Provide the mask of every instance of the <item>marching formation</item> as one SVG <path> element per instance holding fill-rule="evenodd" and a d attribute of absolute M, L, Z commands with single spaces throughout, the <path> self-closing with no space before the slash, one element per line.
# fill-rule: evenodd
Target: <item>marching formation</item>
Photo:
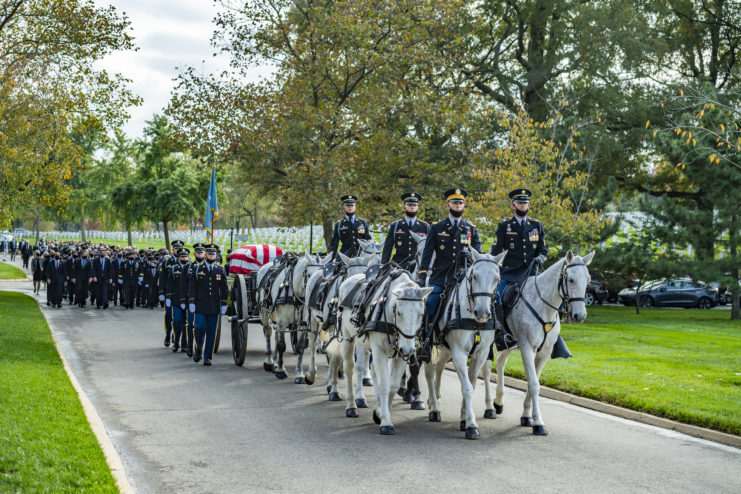
<path fill-rule="evenodd" d="M 287 333 L 298 357 L 295 382 L 313 384 L 316 379 L 316 353 L 325 353 L 328 360 L 327 391 L 330 401 L 342 401 L 338 380 L 345 375 L 346 417 L 359 417 L 359 409 L 368 407 L 363 387 L 375 386 L 376 401 L 372 416 L 382 435 L 394 434 L 390 404 L 397 393 L 416 410 L 429 409 L 429 421 L 440 422 L 440 380 L 445 365 L 452 360 L 461 383 L 462 402 L 459 428 L 469 440 L 480 437 L 471 397 L 480 372 L 486 377 L 486 418 L 494 418 L 503 411 L 503 363 L 511 352 L 519 348 L 529 383 L 520 425 L 531 427 L 534 435 L 547 435 L 538 404 L 539 375 L 547 359 L 571 356 L 560 335 L 560 314 L 566 312 L 578 323 L 586 317 L 584 296 L 590 277 L 587 267 L 594 253 L 581 257 L 570 252 L 539 275 L 547 254 L 544 225 L 528 216 L 531 192 L 523 188 L 510 192 L 513 217 L 500 223 L 489 253 L 483 252 L 477 227 L 463 217 L 467 192 L 457 187 L 443 193 L 449 215 L 431 226 L 416 217 L 422 195 L 411 191 L 402 196 L 404 217 L 390 225 L 383 247 L 371 240 L 368 222 L 356 216 L 356 196 L 349 194 L 341 198 L 344 215 L 334 226 L 327 257 L 287 252 L 248 276 L 235 275 L 231 293 L 232 304 L 226 308 L 232 328 L 233 353 L 236 365 L 243 365 L 247 335 L 246 324 L 251 319 L 261 321 L 266 343 L 264 368 L 281 379 L 287 378 L 284 361 Z M 497 351 L 497 397 L 492 396 L 488 378 Z M 422 402 L 418 376 L 423 364 L 428 387 L 427 403 Z M 309 368 L 303 369 L 304 351 L 308 350 Z"/>

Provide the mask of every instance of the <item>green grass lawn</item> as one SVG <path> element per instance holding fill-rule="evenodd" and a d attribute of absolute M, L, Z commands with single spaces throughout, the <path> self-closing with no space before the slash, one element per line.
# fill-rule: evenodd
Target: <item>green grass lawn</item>
<path fill-rule="evenodd" d="M 118 492 L 118 488 L 107 464 L 103 453 L 87 421 L 77 394 L 66 373 L 51 336 L 48 326 L 39 309 L 36 301 L 24 294 L 0 291 L 0 399 L 0 492 Z"/>
<path fill-rule="evenodd" d="M 562 334 L 574 356 L 574 358 L 550 360 L 543 369 L 540 383 L 564 391 L 682 422 L 711 428 L 741 436 L 741 321 L 730 321 L 730 312 L 693 309 L 642 309 L 637 316 L 633 307 L 589 307 L 587 323 L 562 326 Z M 516 354 L 510 357 L 505 370 L 508 375 L 524 378 L 521 358 Z"/>
<path fill-rule="evenodd" d="M 26 276 L 24 272 L 16 267 L 8 263 L 0 262 L 0 279 L 26 279 Z"/>

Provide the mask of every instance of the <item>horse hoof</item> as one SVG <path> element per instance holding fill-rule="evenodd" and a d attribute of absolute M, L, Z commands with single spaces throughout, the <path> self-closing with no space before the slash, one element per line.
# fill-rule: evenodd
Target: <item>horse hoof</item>
<path fill-rule="evenodd" d="M 459 424 L 459 427 L 461 431 L 466 431 L 466 424 L 465 420 L 461 420 Z"/>
<path fill-rule="evenodd" d="M 329 394 L 329 401 L 341 401 L 341 398 L 339 393 L 337 392 L 333 392 Z"/>
<path fill-rule="evenodd" d="M 362 381 L 362 385 L 365 387 L 372 387 L 373 385 L 371 378 L 363 378 Z"/>
<path fill-rule="evenodd" d="M 380 429 L 380 434 L 385 435 L 394 435 L 395 431 L 393 426 L 381 426 Z"/>
<path fill-rule="evenodd" d="M 355 418 L 359 417 L 359 414 L 357 409 L 355 408 L 349 408 L 351 409 L 346 409 L 346 417 L 351 418 Z"/>
<path fill-rule="evenodd" d="M 368 408 L 368 405 L 366 400 L 364 399 L 357 399 L 356 398 L 355 403 L 358 408 Z"/>
<path fill-rule="evenodd" d="M 426 408 L 424 402 L 420 401 L 414 401 L 413 403 L 412 401 L 411 408 L 413 410 L 425 410 Z"/>
<path fill-rule="evenodd" d="M 410 404 L 413 403 L 414 399 L 413 392 L 412 394 L 411 390 L 408 390 L 404 395 L 402 398 L 403 401 Z"/>
<path fill-rule="evenodd" d="M 535 425 L 532 427 L 533 433 L 533 435 L 544 436 L 548 435 L 546 428 L 542 425 Z"/>
<path fill-rule="evenodd" d="M 263 369 L 267 372 L 273 372 L 274 370 L 273 364 L 263 363 Z"/>
<path fill-rule="evenodd" d="M 375 409 L 374 408 L 373 415 L 373 420 L 375 424 L 379 425 L 381 424 L 381 420 Z"/>
<path fill-rule="evenodd" d="M 295 378 L 295 384 L 304 384 L 306 381 L 304 377 L 300 376 Z"/>
<path fill-rule="evenodd" d="M 531 417 L 521 417 L 521 426 L 524 427 L 532 427 L 533 425 L 533 421 Z"/>
<path fill-rule="evenodd" d="M 441 422 L 441 413 L 438 411 L 431 411 L 428 416 L 428 420 L 431 422 Z"/>
<path fill-rule="evenodd" d="M 465 438 L 468 439 L 478 439 L 480 436 L 479 431 L 477 427 L 469 427 L 465 429 Z"/>
<path fill-rule="evenodd" d="M 503 411 L 503 405 L 500 405 L 494 404 L 494 408 L 496 412 L 497 415 L 501 415 Z"/>
<path fill-rule="evenodd" d="M 496 417 L 496 413 L 494 409 L 486 409 L 484 414 L 484 418 L 487 419 L 495 419 Z"/>
<path fill-rule="evenodd" d="M 328 385 L 326 388 L 326 392 L 329 394 L 331 390 L 331 385 Z"/>
<path fill-rule="evenodd" d="M 305 384 L 309 385 L 313 385 L 314 384 L 314 380 L 308 377 L 305 377 Z"/>
<path fill-rule="evenodd" d="M 287 378 L 287 373 L 284 371 L 279 371 L 275 373 L 275 377 L 282 380 Z"/>
<path fill-rule="evenodd" d="M 344 379 L 345 376 L 344 373 L 345 372 L 339 371 L 337 375 L 338 379 Z"/>
<path fill-rule="evenodd" d="M 403 398 L 405 396 L 407 389 L 408 388 L 401 387 L 397 392 L 398 395 Z"/>

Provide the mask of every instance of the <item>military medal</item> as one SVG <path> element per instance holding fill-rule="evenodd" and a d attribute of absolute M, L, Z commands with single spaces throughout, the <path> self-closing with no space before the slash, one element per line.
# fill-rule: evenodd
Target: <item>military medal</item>
<path fill-rule="evenodd" d="M 400 246 L 402 245 L 402 241 L 400 239 L 398 242 L 397 240 L 397 245 Z"/>
<path fill-rule="evenodd" d="M 358 233 L 360 234 L 364 234 L 365 228 L 361 226 L 362 227 L 358 227 Z"/>
<path fill-rule="evenodd" d="M 439 247 L 440 250 L 444 250 L 444 246 L 445 248 L 444 244 L 441 244 Z"/>
<path fill-rule="evenodd" d="M 221 276 L 220 274 L 216 274 L 216 280 L 220 280 Z"/>

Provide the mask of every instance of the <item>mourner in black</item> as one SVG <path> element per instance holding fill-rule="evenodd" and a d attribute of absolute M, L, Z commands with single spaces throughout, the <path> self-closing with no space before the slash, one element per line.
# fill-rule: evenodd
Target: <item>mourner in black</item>
<path fill-rule="evenodd" d="M 107 310 L 109 302 L 109 291 L 113 290 L 113 284 L 114 280 L 113 271 L 113 265 L 110 259 L 106 255 L 106 251 L 101 251 L 97 259 L 93 262 L 93 274 L 97 292 L 95 300 L 97 309 L 101 307 Z"/>
<path fill-rule="evenodd" d="M 367 221 L 356 216 L 356 206 L 357 196 L 353 195 L 343 195 L 341 199 L 345 216 L 334 225 L 332 238 L 328 250 L 328 255 L 336 258 L 338 246 L 341 244 L 339 251 L 343 254 L 352 257 L 357 255 L 360 249 L 359 239 L 367 240 L 371 239 L 370 232 Z"/>
<path fill-rule="evenodd" d="M 417 214 L 421 195 L 415 192 L 406 192 L 402 196 L 405 217 L 393 223 L 389 227 L 384 244 L 380 263 L 384 264 L 392 260 L 406 269 L 412 269 L 416 260 L 417 242 L 412 238 L 412 234 L 422 237 L 428 236 L 430 229 L 430 225 L 418 219 Z M 392 257 L 392 250 L 395 252 Z"/>
<path fill-rule="evenodd" d="M 147 257 L 144 272 L 143 282 L 144 292 L 143 306 L 153 309 L 158 301 L 158 287 L 157 285 L 159 272 L 155 258 L 151 255 Z"/>
<path fill-rule="evenodd" d="M 93 265 L 89 258 L 89 250 L 83 250 L 83 251 L 78 259 L 74 261 L 73 270 L 73 281 L 75 285 L 75 289 L 76 293 L 75 298 L 76 305 L 80 307 L 85 307 L 90 286 L 93 276 Z"/>
<path fill-rule="evenodd" d="M 227 274 L 222 266 L 217 262 L 218 246 L 209 243 L 206 247 L 206 262 L 195 269 L 194 275 L 190 278 L 188 291 L 189 303 L 189 310 L 195 313 L 194 323 L 195 327 L 195 353 L 193 358 L 196 363 L 203 355 L 204 365 L 211 365 L 217 327 L 220 315 L 226 315 L 228 290 L 227 285 Z"/>
<path fill-rule="evenodd" d="M 432 225 L 423 253 L 417 280 L 420 286 L 424 286 L 429 272 L 429 286 L 433 288 L 432 293 L 426 298 L 427 332 L 425 341 L 418 351 L 418 358 L 422 361 L 429 361 L 431 347 L 430 340 L 432 335 L 438 303 L 442 293 L 447 285 L 454 281 L 456 267 L 463 262 L 465 255 L 465 249 L 468 245 L 480 253 L 481 247 L 477 228 L 473 224 L 462 218 L 465 206 L 465 198 L 468 194 L 464 189 L 454 188 L 446 191 L 444 195 L 449 213 L 448 217 Z M 434 252 L 435 256 L 434 264 L 430 266 Z"/>
<path fill-rule="evenodd" d="M 180 348 L 181 343 L 184 339 L 186 316 L 186 306 L 188 295 L 188 275 L 190 262 L 188 249 L 182 247 L 178 254 L 178 263 L 167 268 L 166 302 L 166 308 L 171 308 L 173 320 L 172 324 L 173 332 L 173 352 L 177 352 Z M 170 339 L 170 334 L 166 334 L 165 345 L 167 346 Z"/>
<path fill-rule="evenodd" d="M 67 274 L 66 264 L 62 261 L 61 256 L 57 251 L 52 259 L 48 261 L 46 272 L 46 277 L 48 285 L 47 289 L 49 293 L 48 302 L 51 306 L 61 308 L 63 289 L 66 284 Z"/>

